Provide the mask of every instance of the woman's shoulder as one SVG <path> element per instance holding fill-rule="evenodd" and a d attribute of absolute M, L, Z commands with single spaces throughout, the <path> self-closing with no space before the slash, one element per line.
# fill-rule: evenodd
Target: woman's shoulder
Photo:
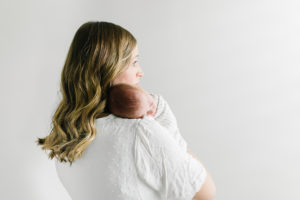
<path fill-rule="evenodd" d="M 111 113 L 112 114 L 107 115 L 103 117 L 99 118 L 96 119 L 96 124 L 97 128 L 102 130 L 103 131 L 112 131 L 117 132 L 134 129 L 135 128 L 135 124 L 139 122 L 141 120 L 139 119 L 135 119 L 123 118 L 115 115 Z"/>
<path fill-rule="evenodd" d="M 161 95 L 156 93 L 149 93 L 154 99 L 156 103 L 157 105 L 159 100 L 159 99 Z"/>
<path fill-rule="evenodd" d="M 147 116 L 137 121 L 136 126 L 137 136 L 146 137 L 148 141 L 149 140 L 157 140 L 156 142 L 166 142 L 162 140 L 165 137 L 169 137 L 170 134 L 169 134 L 167 129 L 164 127 L 157 121 L 151 116 Z"/>
<path fill-rule="evenodd" d="M 159 93 L 155 93 L 151 92 L 149 93 L 156 101 L 157 99 L 157 101 L 161 99 L 165 100 L 161 94 Z"/>
<path fill-rule="evenodd" d="M 163 105 L 164 104 L 168 104 L 167 100 L 166 99 L 162 94 L 158 93 L 149 93 L 155 100 L 157 104 L 161 103 Z"/>
<path fill-rule="evenodd" d="M 130 122 L 138 120 L 139 119 L 131 118 L 133 119 L 122 117 L 116 116 L 115 114 L 111 113 L 107 114 L 106 114 L 96 119 L 97 120 L 104 120 L 115 121 Z"/>

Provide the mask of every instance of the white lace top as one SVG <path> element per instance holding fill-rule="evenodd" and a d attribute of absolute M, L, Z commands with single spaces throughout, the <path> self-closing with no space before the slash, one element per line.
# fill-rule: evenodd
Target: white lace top
<path fill-rule="evenodd" d="M 148 116 L 143 119 L 134 119 L 120 118 L 112 114 L 96 120 L 97 135 L 95 139 L 86 149 L 82 157 L 76 160 L 70 168 L 69 163 L 61 163 L 56 160 L 55 165 L 59 178 L 73 200 L 158 200 L 162 199 L 175 200 L 191 200 L 195 194 L 199 191 L 206 177 L 206 172 L 204 168 L 197 160 L 187 153 L 187 144 L 181 135 L 177 126 L 176 120 L 169 106 L 163 97 L 157 94 L 152 94 L 157 102 L 157 111 L 155 117 Z"/>

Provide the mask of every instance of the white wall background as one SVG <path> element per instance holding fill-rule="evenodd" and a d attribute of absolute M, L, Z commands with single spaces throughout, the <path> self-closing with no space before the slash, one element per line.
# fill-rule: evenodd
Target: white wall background
<path fill-rule="evenodd" d="M 299 146 L 300 120 L 300 2 L 296 0 L 257 0 L 239 1 L 235 0 L 169 1 L 148 1 L 84 0 L 80 1 L 48 0 L 29 0 L 25 1 L 0 0 L 0 40 L 1 130 L 0 199 L 53 200 L 69 200 L 68 195 L 56 176 L 53 160 L 48 160 L 45 152 L 35 145 L 36 137 L 46 136 L 50 130 L 50 122 L 58 97 L 60 73 L 70 44 L 76 31 L 80 25 L 88 21 L 109 21 L 125 27 L 137 37 L 140 53 L 140 64 L 145 73 L 141 83 L 145 89 L 162 94 L 168 101 L 177 118 L 179 127 L 191 150 L 204 164 L 215 181 L 217 189 L 216 200 L 284 200 L 300 200 L 300 150 Z"/>

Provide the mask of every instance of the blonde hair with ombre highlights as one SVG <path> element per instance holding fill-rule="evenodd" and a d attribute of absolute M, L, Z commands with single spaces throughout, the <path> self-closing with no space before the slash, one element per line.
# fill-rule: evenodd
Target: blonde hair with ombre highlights
<path fill-rule="evenodd" d="M 131 60 L 132 52 L 136 46 L 137 42 L 133 35 L 128 31 L 120 26 L 109 22 L 88 22 L 80 26 L 76 33 L 70 46 L 64 66 L 61 75 L 60 91 L 62 94 L 62 99 L 57 108 L 52 118 L 52 128 L 50 133 L 47 137 L 37 139 L 37 144 L 42 146 L 42 150 L 50 150 L 49 157 L 51 160 L 55 157 L 61 162 L 69 162 L 71 166 L 75 159 L 80 158 L 87 147 L 96 137 L 95 119 L 108 115 L 107 102 L 107 92 L 113 81 L 120 74 L 127 69 Z"/>

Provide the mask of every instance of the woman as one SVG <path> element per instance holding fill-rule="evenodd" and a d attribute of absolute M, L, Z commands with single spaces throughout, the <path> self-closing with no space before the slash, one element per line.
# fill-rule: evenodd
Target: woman
<path fill-rule="evenodd" d="M 111 86 L 121 83 L 138 85 L 143 73 L 137 61 L 138 49 L 136 40 L 132 34 L 120 26 L 107 22 L 87 22 L 78 29 L 71 44 L 61 76 L 61 90 L 63 97 L 52 119 L 53 128 L 48 136 L 44 138 L 38 138 L 38 143 L 45 150 L 50 150 L 49 158 L 56 158 L 56 167 L 59 178 L 73 200 L 91 200 L 98 199 L 131 200 L 140 199 L 144 200 L 167 199 L 189 199 L 204 200 L 213 199 L 215 192 L 215 188 L 210 176 L 202 164 L 189 154 L 186 148 L 186 143 L 178 131 L 176 120 L 166 101 L 160 95 L 152 94 L 157 104 L 156 116 L 142 119 L 132 119 L 120 118 L 110 113 L 106 107 L 107 91 Z M 169 134 L 168 129 L 175 130 L 175 134 Z"/>

